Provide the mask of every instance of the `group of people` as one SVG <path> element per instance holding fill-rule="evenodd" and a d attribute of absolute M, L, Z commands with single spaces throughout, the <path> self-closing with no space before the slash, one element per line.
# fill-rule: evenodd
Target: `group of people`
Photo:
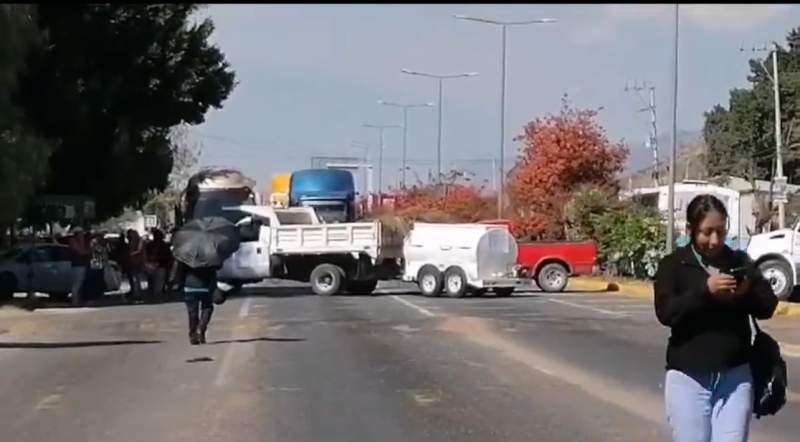
<path fill-rule="evenodd" d="M 72 286 L 71 297 L 74 305 L 82 305 L 87 298 L 102 295 L 108 286 L 118 285 L 115 280 L 122 276 L 126 277 L 131 289 L 122 295 L 124 302 L 143 299 L 153 302 L 160 301 L 165 290 L 167 274 L 172 265 L 172 258 L 169 245 L 165 240 L 165 233 L 159 229 L 151 229 L 151 240 L 144 240 L 135 230 L 131 229 L 115 238 L 107 238 L 105 233 L 86 231 L 79 227 L 72 230 L 72 235 L 65 241 L 55 239 L 69 246 L 72 252 Z M 115 275 L 115 269 L 109 265 L 111 261 L 117 262 L 122 275 Z M 142 282 L 147 280 L 147 291 L 142 290 Z"/>
<path fill-rule="evenodd" d="M 115 238 L 106 238 L 106 233 L 86 231 L 76 227 L 65 241 L 58 237 L 55 242 L 65 243 L 72 251 L 72 305 L 81 306 L 88 297 L 95 297 L 103 294 L 108 286 L 113 285 L 114 271 L 109 262 L 115 261 L 129 282 L 130 290 L 121 294 L 125 302 L 140 300 L 151 302 L 160 302 L 168 288 L 172 287 L 183 294 L 189 319 L 189 340 L 192 345 L 205 344 L 206 332 L 214 310 L 213 296 L 217 290 L 216 268 L 193 268 L 174 260 L 163 230 L 152 228 L 150 240 L 144 240 L 136 231 L 131 229 Z M 143 290 L 142 283 L 147 280 L 147 290 Z"/>

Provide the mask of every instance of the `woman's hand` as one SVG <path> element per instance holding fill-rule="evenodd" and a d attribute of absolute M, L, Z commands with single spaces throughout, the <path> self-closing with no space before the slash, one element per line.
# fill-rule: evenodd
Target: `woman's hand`
<path fill-rule="evenodd" d="M 719 296 L 731 295 L 737 291 L 737 284 L 736 280 L 733 276 L 725 274 L 711 275 L 707 280 L 707 286 L 709 291 L 712 295 Z"/>

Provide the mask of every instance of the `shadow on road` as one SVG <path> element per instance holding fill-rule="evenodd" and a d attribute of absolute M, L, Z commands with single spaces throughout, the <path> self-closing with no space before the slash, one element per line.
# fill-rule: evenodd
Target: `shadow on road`
<path fill-rule="evenodd" d="M 40 349 L 75 348 L 89 347 L 110 346 L 140 345 L 149 344 L 158 344 L 163 341 L 157 340 L 118 340 L 116 341 L 97 341 L 75 342 L 0 342 L 0 348 L 17 348 Z"/>
<path fill-rule="evenodd" d="M 281 338 L 259 337 L 260 338 L 239 339 L 227 340 L 223 340 L 208 342 L 208 345 L 216 345 L 238 343 L 268 342 L 303 342 L 307 340 L 303 338 Z"/>

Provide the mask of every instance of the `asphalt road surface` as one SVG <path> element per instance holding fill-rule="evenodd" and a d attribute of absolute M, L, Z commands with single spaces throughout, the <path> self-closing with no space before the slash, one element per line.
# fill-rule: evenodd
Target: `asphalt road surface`
<path fill-rule="evenodd" d="M 667 330 L 655 321 L 650 302 L 611 294 L 561 294 L 523 293 L 510 298 L 423 298 L 398 283 L 382 287 L 376 297 L 317 297 L 302 285 L 270 285 L 251 287 L 216 310 L 206 346 L 189 346 L 184 306 L 177 301 L 154 305 L 108 305 L 84 308 L 49 308 L 28 312 L 6 307 L 0 311 L 0 416 L 4 439 L 18 442 L 61 441 L 65 442 L 218 441 L 315 442 L 504 441 L 669 441 L 662 403 L 664 352 Z M 752 441 L 796 441 L 800 435 L 800 396 L 793 390 L 788 406 L 778 415 L 753 422 Z M 798 319 L 770 320 L 770 329 L 790 338 Z M 800 378 L 800 352 L 789 351 L 790 381 Z"/>

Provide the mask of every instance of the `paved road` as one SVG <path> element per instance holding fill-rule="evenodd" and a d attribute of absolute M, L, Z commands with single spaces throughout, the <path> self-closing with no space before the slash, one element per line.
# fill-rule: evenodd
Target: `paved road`
<path fill-rule="evenodd" d="M 607 294 L 523 294 L 508 298 L 425 299 L 398 285 L 383 287 L 379 296 L 319 298 L 306 288 L 298 286 L 255 287 L 217 309 L 207 346 L 189 347 L 181 303 L 75 309 L 44 309 L 29 313 L 0 310 L 0 425 L 19 442 L 53 440 L 69 442 L 120 441 L 382 441 L 668 441 L 661 400 L 664 344 L 668 332 L 655 321 L 649 302 Z M 781 415 L 754 422 L 754 441 L 792 441 L 800 434 L 800 408 L 796 394 Z M 792 338 L 794 320 L 769 321 L 779 339 Z M 800 379 L 799 360 L 789 356 L 792 379 Z"/>

